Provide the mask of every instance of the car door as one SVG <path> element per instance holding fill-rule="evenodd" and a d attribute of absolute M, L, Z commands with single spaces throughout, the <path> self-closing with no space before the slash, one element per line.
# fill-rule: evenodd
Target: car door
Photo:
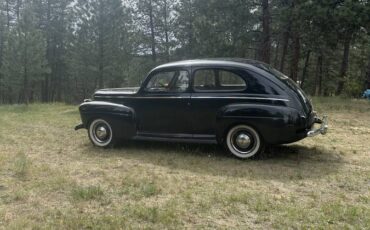
<path fill-rule="evenodd" d="M 226 67 L 225 68 L 219 67 L 198 67 L 200 68 L 193 67 L 192 88 L 192 94 L 191 98 L 193 135 L 194 137 L 215 138 L 216 132 L 216 118 L 218 110 L 224 106 L 233 103 L 242 101 L 241 97 L 245 96 L 246 82 L 239 70 Z M 248 103 L 245 100 L 244 103 Z"/>
<path fill-rule="evenodd" d="M 150 74 L 141 91 L 140 95 L 137 100 L 138 131 L 142 134 L 157 136 L 169 137 L 185 135 L 191 136 L 191 127 L 189 122 L 190 116 L 190 95 L 189 91 L 190 79 L 190 73 L 187 69 L 177 68 L 172 69 L 164 69 L 156 71 Z"/>

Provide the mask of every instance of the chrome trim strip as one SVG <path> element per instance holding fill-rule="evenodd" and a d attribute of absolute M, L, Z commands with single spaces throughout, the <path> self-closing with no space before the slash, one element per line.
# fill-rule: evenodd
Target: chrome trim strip
<path fill-rule="evenodd" d="M 288 102 L 289 101 L 288 99 L 276 98 L 271 98 L 255 97 L 213 97 L 201 96 L 199 97 L 192 97 L 193 100 L 193 98 L 196 99 L 241 99 L 258 100 L 267 100 L 280 101 L 284 101 Z"/>
<path fill-rule="evenodd" d="M 134 97 L 132 98 L 145 99 L 189 99 L 192 97 L 188 96 L 186 97 L 178 96 L 163 96 L 165 97 L 157 96 L 158 97 L 153 96 L 151 97 Z"/>
<path fill-rule="evenodd" d="M 117 98 L 121 99 L 125 98 L 130 99 L 190 99 L 190 96 L 186 97 L 171 96 L 163 97 L 157 96 L 159 97 L 135 97 L 119 96 L 94 96 L 97 98 L 107 98 L 112 99 Z"/>
<path fill-rule="evenodd" d="M 126 98 L 135 99 L 133 98 L 140 99 L 238 99 L 257 100 L 265 100 L 280 101 L 289 102 L 289 100 L 287 99 L 277 98 L 273 98 L 253 97 L 212 97 L 208 96 L 184 97 L 173 96 L 161 97 L 160 96 L 156 97 L 136 97 L 118 96 L 94 96 L 97 98 L 101 98 L 112 99 L 117 98 L 121 99 Z"/>

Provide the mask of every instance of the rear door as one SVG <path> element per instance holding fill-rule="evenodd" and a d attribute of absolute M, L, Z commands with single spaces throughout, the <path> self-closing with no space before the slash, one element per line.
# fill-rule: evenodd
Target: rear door
<path fill-rule="evenodd" d="M 235 102 L 242 101 L 241 97 L 245 96 L 245 91 L 247 87 L 247 83 L 243 77 L 241 71 L 237 69 L 225 67 L 226 68 L 204 67 L 193 69 L 191 102 L 193 131 L 194 137 L 215 138 L 216 132 L 216 118 L 218 110 L 224 106 Z"/>

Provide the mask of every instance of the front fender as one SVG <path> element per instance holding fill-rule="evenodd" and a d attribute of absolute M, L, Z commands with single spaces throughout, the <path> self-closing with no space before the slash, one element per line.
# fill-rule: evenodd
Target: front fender
<path fill-rule="evenodd" d="M 239 124 L 246 124 L 256 129 L 267 143 L 275 144 L 276 143 L 281 143 L 285 141 L 284 139 L 288 140 L 290 136 L 295 134 L 296 130 L 304 126 L 304 122 L 302 122 L 300 114 L 296 109 L 284 106 L 280 106 L 256 104 L 231 104 L 220 109 L 217 114 L 217 136 L 219 141 L 222 141 L 225 136 L 227 131 L 233 126 Z"/>
<path fill-rule="evenodd" d="M 87 129 L 92 120 L 100 118 L 108 120 L 111 124 L 117 136 L 125 138 L 134 136 L 136 132 L 136 115 L 135 110 L 127 106 L 120 104 L 113 103 L 100 101 L 91 101 L 83 103 L 79 106 L 79 109 L 83 127 Z"/>

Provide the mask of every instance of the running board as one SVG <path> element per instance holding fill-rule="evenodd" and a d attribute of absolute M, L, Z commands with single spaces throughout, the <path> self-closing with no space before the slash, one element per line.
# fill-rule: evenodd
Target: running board
<path fill-rule="evenodd" d="M 180 134 L 162 134 L 142 133 L 138 133 L 135 137 L 131 138 L 134 140 L 147 141 L 154 141 L 169 142 L 190 143 L 196 143 L 213 144 L 217 144 L 217 142 L 214 135 L 200 135 Z"/>

